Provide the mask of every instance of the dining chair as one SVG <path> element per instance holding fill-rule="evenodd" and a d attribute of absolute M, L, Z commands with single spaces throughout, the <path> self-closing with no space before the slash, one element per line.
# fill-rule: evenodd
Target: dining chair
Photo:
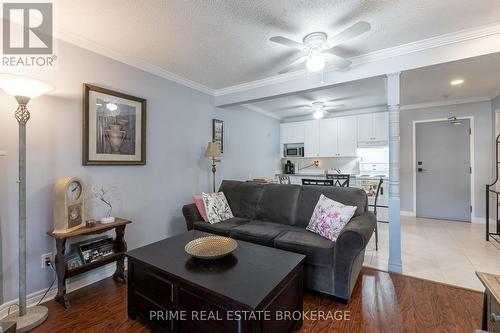
<path fill-rule="evenodd" d="M 373 207 L 373 212 L 377 220 L 376 221 L 375 230 L 374 228 L 376 246 L 376 250 L 378 250 L 378 226 L 377 211 L 377 207 L 388 208 L 388 206 L 384 206 L 380 205 L 377 204 L 379 195 L 381 191 L 383 182 L 383 180 L 384 179 L 380 178 L 376 193 L 375 195 L 374 202 L 372 205 L 368 205 L 369 207 Z"/>
<path fill-rule="evenodd" d="M 290 177 L 286 175 L 279 175 L 278 178 L 280 184 L 291 184 Z"/>
<path fill-rule="evenodd" d="M 329 186 L 334 186 L 333 182 L 334 182 L 333 180 L 329 179 L 307 179 L 303 178 L 302 181 L 302 185 L 310 185 Z"/>
<path fill-rule="evenodd" d="M 327 173 L 326 178 L 333 181 L 334 186 L 345 187 L 349 187 L 350 179 L 350 175 L 348 174 L 328 174 Z"/>

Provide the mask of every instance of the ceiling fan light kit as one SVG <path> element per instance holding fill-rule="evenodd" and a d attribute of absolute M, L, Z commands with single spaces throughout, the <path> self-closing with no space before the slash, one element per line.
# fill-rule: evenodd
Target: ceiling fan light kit
<path fill-rule="evenodd" d="M 282 36 L 275 36 L 270 38 L 270 41 L 302 51 L 303 56 L 295 60 L 279 72 L 281 74 L 286 73 L 295 69 L 300 66 L 305 62 L 306 68 L 310 71 L 317 72 L 323 70 L 327 64 L 337 67 L 339 69 L 347 68 L 351 65 L 351 61 L 347 60 L 336 54 L 333 48 L 370 30 L 371 27 L 369 23 L 361 21 L 351 26 L 335 36 L 329 39 L 325 32 L 315 32 L 307 34 L 300 43 Z"/>

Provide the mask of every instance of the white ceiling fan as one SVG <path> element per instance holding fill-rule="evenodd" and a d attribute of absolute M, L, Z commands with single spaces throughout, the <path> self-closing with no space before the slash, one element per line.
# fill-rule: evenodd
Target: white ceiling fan
<path fill-rule="evenodd" d="M 308 105 L 302 105 L 293 107 L 294 109 L 299 108 L 306 108 L 310 109 L 313 113 L 313 117 L 316 119 L 320 119 L 322 118 L 331 111 L 337 111 L 337 108 L 341 108 L 346 106 L 344 104 L 340 104 L 328 106 L 325 104 L 329 102 L 317 101 L 315 101 Z"/>
<path fill-rule="evenodd" d="M 300 43 L 282 36 L 275 36 L 270 38 L 270 41 L 289 47 L 297 49 L 303 52 L 302 56 L 291 63 L 278 73 L 282 74 L 292 70 L 306 62 L 307 69 L 311 71 L 320 71 L 325 67 L 326 63 L 333 65 L 340 69 L 348 68 L 351 64 L 351 61 L 345 59 L 335 54 L 333 48 L 370 30 L 371 26 L 368 22 L 360 21 L 333 37 L 329 38 L 325 32 L 315 32 L 307 34 Z"/>

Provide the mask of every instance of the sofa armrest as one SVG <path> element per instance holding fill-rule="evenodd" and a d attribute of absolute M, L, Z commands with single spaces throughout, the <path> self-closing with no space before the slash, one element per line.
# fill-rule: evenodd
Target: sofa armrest
<path fill-rule="evenodd" d="M 353 218 L 344 228 L 336 241 L 334 252 L 334 290 L 336 295 L 342 295 L 342 298 L 349 299 L 363 262 L 365 249 L 373 233 L 376 226 L 376 216 L 371 212 L 367 211 L 363 214 Z"/>
<path fill-rule="evenodd" d="M 182 210 L 184 218 L 185 218 L 186 224 L 188 230 L 192 230 L 194 222 L 203 220 L 195 204 L 193 202 L 192 204 L 188 204 L 183 206 Z"/>

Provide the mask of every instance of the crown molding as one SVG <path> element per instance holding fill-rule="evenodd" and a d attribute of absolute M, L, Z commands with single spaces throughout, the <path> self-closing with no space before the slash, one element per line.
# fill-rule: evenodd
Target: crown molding
<path fill-rule="evenodd" d="M 432 102 L 426 103 L 422 103 L 406 105 L 401 105 L 399 110 L 403 111 L 428 108 L 447 106 L 472 103 L 483 102 L 491 101 L 490 97 L 471 97 L 473 98 L 468 98 L 449 100 Z"/>
<path fill-rule="evenodd" d="M 149 63 L 122 53 L 116 50 L 112 49 L 105 45 L 100 44 L 91 40 L 58 27 L 56 30 L 56 38 L 101 55 L 142 70 L 149 73 L 166 79 L 187 87 L 191 88 L 209 95 L 214 96 L 215 90 L 208 87 L 168 71 L 155 65 Z"/>
<path fill-rule="evenodd" d="M 248 110 L 257 112 L 267 116 L 281 121 L 283 118 L 258 106 L 250 104 L 242 104 L 242 106 L 248 109 Z"/>
<path fill-rule="evenodd" d="M 401 45 L 371 52 L 366 54 L 349 58 L 352 63 L 351 68 L 357 66 L 390 58 L 409 54 L 447 45 L 485 37 L 500 34 L 500 21 L 492 24 L 486 25 L 445 34 Z M 227 94 L 240 92 L 252 89 L 259 88 L 269 85 L 281 83 L 295 79 L 308 78 L 322 75 L 326 73 L 337 71 L 328 66 L 323 73 L 318 73 L 312 74 L 305 69 L 289 73 L 274 76 L 263 79 L 215 90 L 213 96 L 219 96 Z"/>
<path fill-rule="evenodd" d="M 232 86 L 220 89 L 213 89 L 194 81 L 188 79 L 168 71 L 160 67 L 139 59 L 135 58 L 96 42 L 58 27 L 56 30 L 56 37 L 64 41 L 126 64 L 152 74 L 169 80 L 212 96 L 219 96 L 239 92 L 285 82 L 296 79 L 317 77 L 336 70 L 331 67 L 327 67 L 323 73 L 312 73 L 304 69 Z M 477 27 L 441 35 L 405 44 L 372 52 L 362 55 L 350 58 L 353 67 L 394 57 L 401 56 L 447 45 L 485 37 L 500 34 L 500 21 L 492 24 Z"/>

